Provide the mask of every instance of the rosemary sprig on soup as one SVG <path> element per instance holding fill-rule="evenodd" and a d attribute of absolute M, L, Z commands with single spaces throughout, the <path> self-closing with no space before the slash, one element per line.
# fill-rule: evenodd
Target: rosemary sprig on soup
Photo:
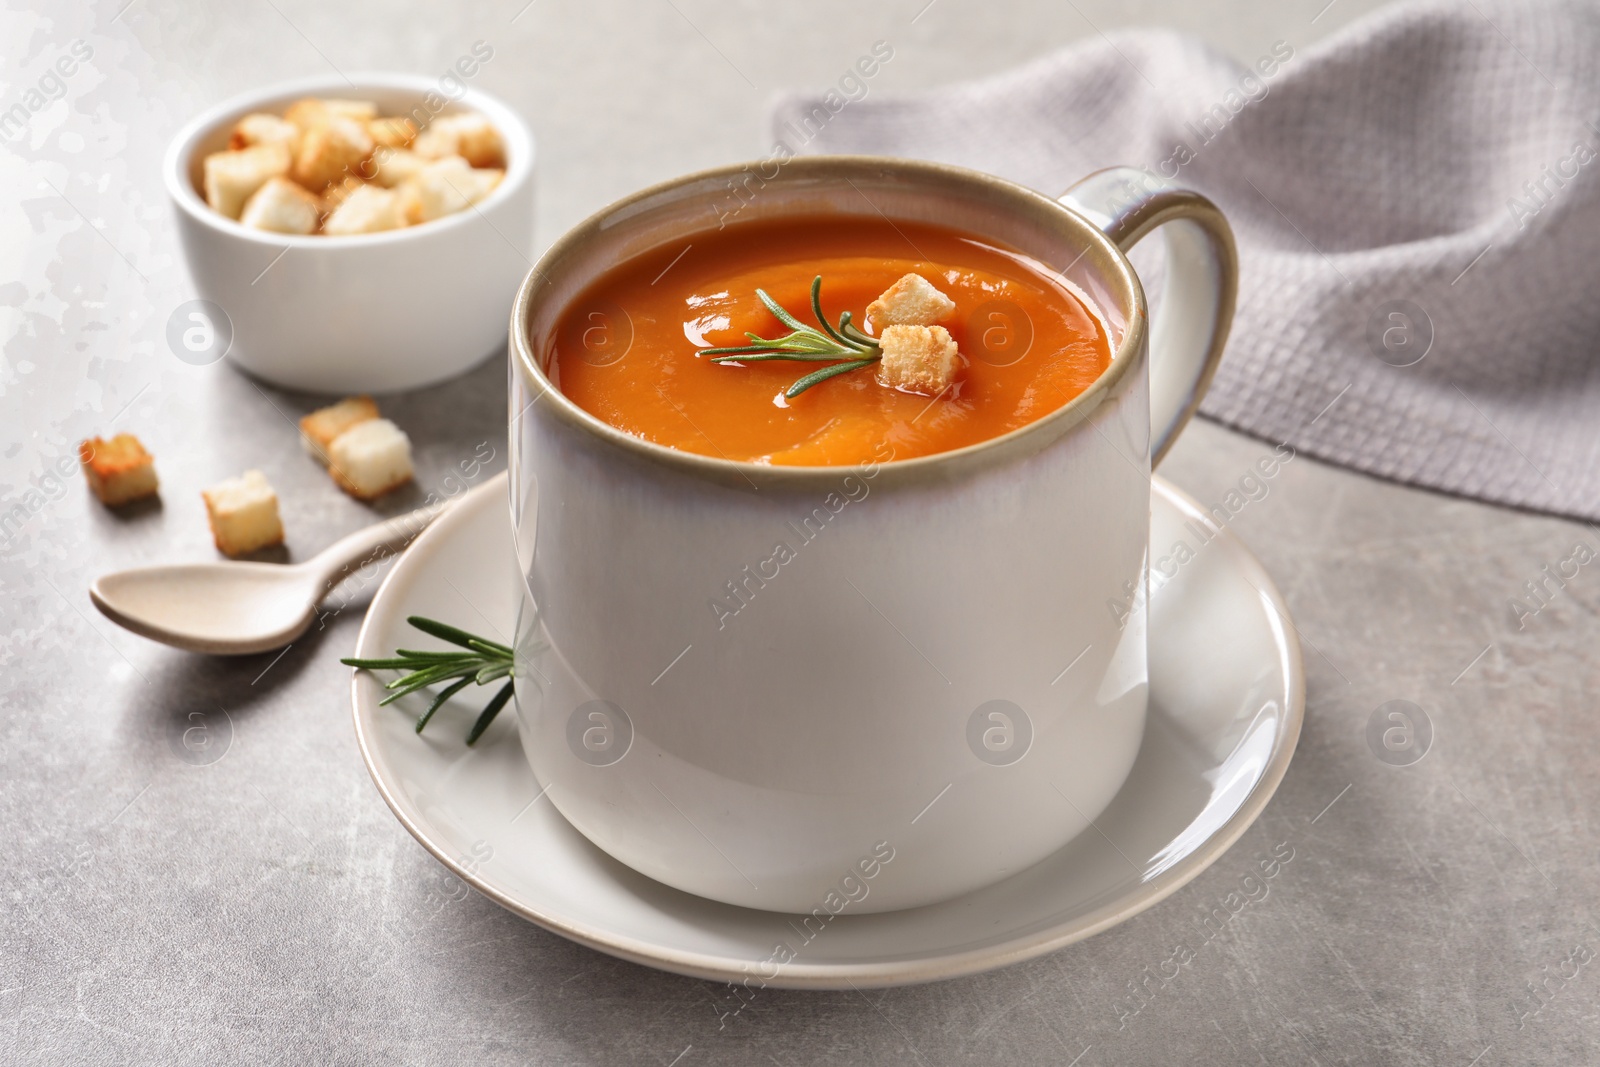
<path fill-rule="evenodd" d="M 782 465 L 853 465 L 869 461 L 888 443 L 898 460 L 965 447 L 1008 433 L 1053 412 L 1088 388 L 1110 364 L 1111 348 L 1104 325 L 1048 265 L 1008 248 L 930 223 L 831 214 L 748 223 L 688 235 L 683 242 L 640 253 L 607 270 L 567 305 L 538 342 L 545 369 L 559 391 L 581 408 L 626 433 L 672 448 L 731 460 Z M 817 365 L 797 380 L 795 363 Z"/>
<path fill-rule="evenodd" d="M 743 363 L 777 360 L 811 362 L 846 361 L 803 376 L 785 391 L 786 398 L 792 399 L 812 386 L 837 375 L 868 366 L 882 358 L 878 342 L 852 325 L 850 311 L 842 312 L 837 327 L 831 326 L 821 310 L 820 295 L 822 276 L 817 274 L 811 287 L 811 305 L 821 330 L 801 322 L 762 289 L 755 289 L 756 296 L 779 321 L 791 329 L 791 333 L 779 338 L 765 339 L 753 332 L 747 332 L 749 345 L 701 349 L 698 354 L 712 357 L 712 363 L 739 365 Z"/>
<path fill-rule="evenodd" d="M 867 308 L 870 321 L 884 330 L 882 338 L 870 336 L 852 324 L 850 311 L 841 312 L 838 327 L 831 326 L 822 311 L 820 299 L 822 275 L 813 278 L 810 303 L 821 330 L 802 323 L 762 289 L 755 290 L 758 298 L 791 333 L 780 338 L 766 339 L 748 331 L 749 345 L 702 349 L 698 354 L 720 364 L 782 360 L 816 362 L 844 360 L 801 377 L 783 393 L 786 399 L 793 399 L 810 388 L 839 375 L 879 363 L 878 381 L 885 386 L 942 396 L 952 383 L 959 353 L 948 332 L 934 323 L 955 311 L 954 303 L 919 274 L 909 273 L 904 275 Z"/>

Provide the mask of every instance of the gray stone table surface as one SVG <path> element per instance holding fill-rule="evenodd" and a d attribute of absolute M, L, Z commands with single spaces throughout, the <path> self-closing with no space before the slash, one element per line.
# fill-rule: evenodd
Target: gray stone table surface
<path fill-rule="evenodd" d="M 1600 569 L 1585 565 L 1538 614 L 1516 618 L 1509 601 L 1596 531 L 1376 482 L 1299 457 L 1230 521 L 1275 575 L 1297 618 L 1309 675 L 1306 726 L 1286 781 L 1257 824 L 1203 876 L 1155 908 L 1085 943 L 991 974 L 916 988 L 840 993 L 767 992 L 723 1025 L 719 986 L 656 972 L 581 948 L 515 917 L 456 883 L 393 819 L 364 771 L 349 723 L 346 667 L 364 599 L 282 654 L 219 662 L 180 654 L 116 630 L 90 608 L 85 587 L 102 570 L 157 560 L 212 558 L 198 489 L 250 465 L 268 469 L 282 495 L 292 558 L 419 499 L 487 441 L 503 466 L 504 354 L 447 387 L 383 401 L 417 443 L 418 487 L 371 510 L 341 496 L 302 454 L 288 421 L 318 400 L 257 385 L 225 365 L 186 366 L 165 348 L 166 316 L 191 294 L 156 171 L 167 138 L 199 107 L 264 82 L 339 69 L 443 70 L 479 39 L 495 49 L 478 82 L 523 109 L 541 142 L 539 244 L 606 202 L 658 178 L 762 153 L 761 117 L 777 90 L 829 85 L 876 39 L 895 48 L 872 93 L 902 92 L 990 72 L 1099 32 L 1134 24 L 1171 24 L 1248 60 L 1280 38 L 1307 45 L 1376 6 L 1369 1 L 909 0 L 774 5 L 693 0 L 498 0 L 483 3 L 113 0 L 95 4 L 8 0 L 0 14 L 4 109 L 38 87 L 55 98 L 0 148 L 0 510 L 9 515 L 0 552 L 0 1060 L 7 1063 L 960 1064 L 1571 1064 L 1600 1062 L 1600 933 L 1595 924 L 1600 776 L 1594 694 L 1600 689 Z M 98 507 L 69 468 L 77 439 L 113 429 L 139 432 L 158 457 L 163 503 L 118 517 Z M 1198 423 L 1163 472 L 1206 503 L 1219 503 L 1269 445 Z M 1293 862 L 1171 981 L 1149 978 L 1268 850 L 1286 842 Z M 1433 723 L 1432 751 L 1407 768 L 1382 763 L 1365 740 L 1369 717 L 1391 699 L 1415 702 Z M 47 68 L 81 39 L 94 54 L 60 84 Z M 213 744 L 198 755 L 181 737 L 199 723 Z"/>

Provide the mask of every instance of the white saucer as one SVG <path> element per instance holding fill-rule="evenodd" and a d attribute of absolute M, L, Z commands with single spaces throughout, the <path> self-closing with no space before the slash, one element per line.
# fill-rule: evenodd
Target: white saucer
<path fill-rule="evenodd" d="M 1143 748 L 1126 784 L 1095 827 L 1049 858 L 1004 882 L 948 902 L 907 911 L 838 917 L 808 943 L 785 916 L 711 902 L 656 883 L 609 858 L 573 829 L 542 795 L 522 752 L 510 708 L 471 750 L 463 739 L 488 691 L 446 705 L 420 738 L 411 727 L 424 702 L 414 697 L 380 709 L 381 682 L 361 671 L 353 682 L 354 720 L 362 753 L 381 794 L 406 828 L 457 875 L 501 905 L 555 932 L 604 952 L 662 969 L 708 979 L 742 981 L 758 971 L 783 941 L 798 952 L 767 985 L 819 989 L 897 985 L 961 976 L 1028 959 L 1098 933 L 1152 906 L 1198 875 L 1234 842 L 1260 813 L 1286 771 L 1303 718 L 1303 673 L 1286 606 L 1260 565 L 1238 539 L 1217 529 L 1193 501 L 1158 479 L 1152 498 L 1152 561 L 1171 570 L 1179 540 L 1196 551 L 1169 581 L 1151 585 L 1151 709 Z M 508 515 L 506 482 L 503 475 L 474 490 L 424 532 L 397 563 L 370 607 L 355 654 L 369 658 L 424 643 L 404 619 L 425 614 L 510 641 L 520 589 Z"/>

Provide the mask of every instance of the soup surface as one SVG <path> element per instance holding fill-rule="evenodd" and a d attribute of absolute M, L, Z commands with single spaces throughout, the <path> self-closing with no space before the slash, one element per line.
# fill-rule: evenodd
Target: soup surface
<path fill-rule="evenodd" d="M 887 458 L 904 459 L 960 448 L 1007 433 L 1054 411 L 1089 387 L 1109 365 L 1112 351 L 1102 323 L 1043 264 L 945 228 L 913 223 L 820 216 L 733 226 L 632 258 L 603 276 L 566 309 L 545 352 L 546 370 L 561 392 L 583 409 L 628 434 L 680 450 L 741 461 L 794 465 L 850 465 Z M 953 384 L 937 397 L 902 391 L 879 384 L 874 365 L 833 377 L 790 399 L 784 393 L 799 377 L 828 364 L 782 361 L 715 363 L 701 349 L 749 344 L 746 331 L 771 339 L 790 332 L 755 296 L 760 287 L 802 322 L 816 326 L 809 299 L 813 277 L 822 276 L 821 306 L 833 325 L 846 310 L 854 324 L 865 327 L 867 305 L 908 271 L 920 274 L 954 301 L 957 309 L 943 321 L 961 356 Z"/>

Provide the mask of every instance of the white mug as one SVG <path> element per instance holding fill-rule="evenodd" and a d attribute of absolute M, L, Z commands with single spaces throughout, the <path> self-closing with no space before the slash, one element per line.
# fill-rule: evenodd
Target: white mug
<path fill-rule="evenodd" d="M 737 168 L 717 169 L 655 186 L 602 210 L 554 243 L 521 287 L 511 320 L 512 507 L 527 603 L 519 628 L 516 704 L 523 746 L 547 798 L 602 851 L 655 880 L 723 903 L 807 915 L 808 921 L 929 904 L 990 884 L 1043 859 L 1090 826 L 1119 790 L 1141 746 L 1148 688 L 1145 612 L 1151 471 L 1196 407 L 1221 354 L 1233 310 L 1237 266 L 1230 228 L 1212 203 L 1186 189 L 1146 187 L 1143 172 L 1119 169 L 1089 176 L 1059 201 L 995 177 L 943 165 L 864 157 L 791 159 L 746 202 L 738 220 L 822 212 L 938 223 L 1023 252 L 1051 267 L 1103 319 L 1114 350 L 1110 366 L 1085 393 L 1030 425 L 967 448 L 900 461 L 885 453 L 855 467 L 771 467 L 676 451 L 621 433 L 564 398 L 544 373 L 559 317 L 581 290 L 622 258 L 708 230 Z M 1165 223 L 1170 266 L 1149 369 L 1144 293 L 1124 250 Z"/>

